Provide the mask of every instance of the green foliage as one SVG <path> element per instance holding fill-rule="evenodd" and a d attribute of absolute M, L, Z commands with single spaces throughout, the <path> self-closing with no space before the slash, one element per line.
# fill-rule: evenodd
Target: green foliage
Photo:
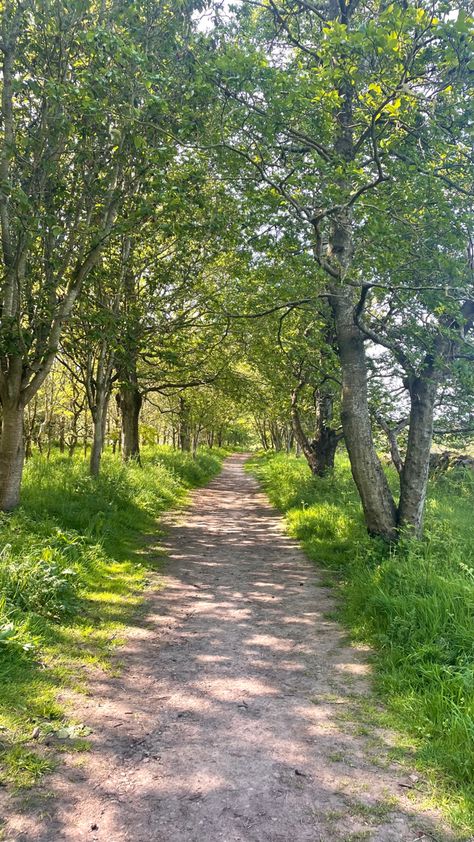
<path fill-rule="evenodd" d="M 37 753 L 26 749 L 22 746 L 18 745 L 5 752 L 2 757 L 2 763 L 8 775 L 8 779 L 12 782 L 16 789 L 21 789 L 30 787 L 34 784 L 46 773 L 53 771 L 55 765 L 52 760 L 41 756 Z"/>
<path fill-rule="evenodd" d="M 88 474 L 86 462 L 54 455 L 50 462 L 40 456 L 27 462 L 22 506 L 12 515 L 3 515 L 0 524 L 1 559 L 0 563 L 0 765 L 4 778 L 17 786 L 29 785 L 51 766 L 51 759 L 22 746 L 37 725 L 42 734 L 64 728 L 64 713 L 56 698 L 62 686 L 79 688 L 86 677 L 81 667 L 94 663 L 107 667 L 112 646 L 119 640 L 118 632 L 131 619 L 139 601 L 148 570 L 156 567 L 156 557 L 143 550 L 140 532 L 155 530 L 158 513 L 184 502 L 187 489 L 206 483 L 219 470 L 224 451 L 201 449 L 195 458 L 166 448 L 146 448 L 142 468 L 133 463 L 125 466 L 109 454 L 104 457 L 103 471 L 95 482 Z"/>
<path fill-rule="evenodd" d="M 313 477 L 303 460 L 282 454 L 256 458 L 252 468 L 263 483 L 273 503 L 286 513 L 290 533 L 300 540 L 309 557 L 320 565 L 335 571 L 342 595 L 342 614 L 357 639 L 369 642 L 375 649 L 375 681 L 399 727 L 410 732 L 416 740 L 416 759 L 425 770 L 441 773 L 449 783 L 450 805 L 459 821 L 468 825 L 474 818 L 474 551 L 472 515 L 474 488 L 472 471 L 453 471 L 431 483 L 427 509 L 425 538 L 420 542 L 404 539 L 392 549 L 366 535 L 356 490 L 352 480 L 347 458 L 340 456 L 334 476 L 322 479 Z"/>

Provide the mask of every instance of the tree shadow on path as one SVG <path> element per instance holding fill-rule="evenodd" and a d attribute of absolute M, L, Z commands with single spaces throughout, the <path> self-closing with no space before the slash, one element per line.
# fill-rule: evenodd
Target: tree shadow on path
<path fill-rule="evenodd" d="M 357 723 L 357 710 L 369 697 L 367 652 L 348 645 L 343 632 L 327 615 L 334 606 L 329 591 L 319 585 L 317 573 L 293 541 L 283 534 L 280 516 L 270 507 L 254 479 L 244 473 L 242 455 L 227 460 L 222 474 L 203 490 L 195 493 L 193 507 L 171 528 L 162 546 L 168 554 L 164 589 L 151 592 L 146 619 L 135 625 L 120 656 L 123 666 L 120 676 L 97 675 L 87 699 L 76 699 L 76 715 L 93 728 L 93 751 L 79 763 L 72 754 L 50 781 L 54 799 L 42 798 L 22 815 L 13 816 L 5 838 L 17 842 L 129 842 L 218 842 L 346 842 L 365 839 L 380 842 L 451 839 L 438 817 L 423 809 L 407 779 L 407 773 L 390 758 L 394 735 L 377 728 L 368 732 Z"/>

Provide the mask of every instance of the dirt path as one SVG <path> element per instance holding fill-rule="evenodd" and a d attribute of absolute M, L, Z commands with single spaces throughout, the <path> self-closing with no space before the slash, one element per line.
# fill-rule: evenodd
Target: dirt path
<path fill-rule="evenodd" d="M 169 554 L 164 590 L 152 592 L 146 621 L 134 628 L 120 656 L 124 667 L 120 677 L 101 676 L 92 686 L 90 697 L 78 701 L 77 715 L 93 729 L 93 751 L 86 755 L 67 755 L 65 764 L 45 785 L 56 797 L 48 799 L 43 792 L 24 814 L 13 815 L 3 838 L 17 842 L 218 842 L 344 842 L 366 839 L 381 842 L 445 838 L 431 817 L 410 798 L 416 791 L 400 785 L 408 774 L 388 759 L 391 735 L 362 727 L 355 711 L 368 696 L 366 653 L 349 647 L 339 626 L 327 616 L 332 607 L 331 596 L 297 546 L 283 534 L 281 520 L 243 469 L 243 456 L 229 458 L 220 477 L 194 495 L 193 506 L 169 532 L 165 545 Z"/>

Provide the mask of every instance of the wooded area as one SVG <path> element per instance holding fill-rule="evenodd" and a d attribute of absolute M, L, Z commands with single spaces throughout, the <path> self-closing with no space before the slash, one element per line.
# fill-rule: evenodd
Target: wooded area
<path fill-rule="evenodd" d="M 74 733 L 61 691 L 83 692 L 90 670 L 109 670 L 123 629 L 136 620 L 141 588 L 153 600 L 164 554 L 157 537 L 157 517 L 216 476 L 229 455 L 222 478 L 201 494 L 188 531 L 175 533 L 174 583 L 137 637 L 134 686 L 121 685 L 124 697 L 140 690 L 150 709 L 170 698 L 167 685 L 184 681 L 196 713 L 205 699 L 195 757 L 210 750 L 209 768 L 225 759 L 215 817 L 200 789 L 186 808 L 187 783 L 173 814 L 174 754 L 169 762 L 170 791 L 153 808 L 185 823 L 168 837 L 189 842 L 185 809 L 208 809 L 220 830 L 228 793 L 255 791 L 244 775 L 261 761 L 261 734 L 272 743 L 262 779 L 273 822 L 275 780 L 296 796 L 284 838 L 299 838 L 288 827 L 308 827 L 310 809 L 294 785 L 312 786 L 320 807 L 332 802 L 338 778 L 330 765 L 341 750 L 310 754 L 306 776 L 293 749 L 334 679 L 347 713 L 364 666 L 341 659 L 327 584 L 337 589 L 341 619 L 355 640 L 371 647 L 375 681 L 396 732 L 409 735 L 411 757 L 447 814 L 470 841 L 474 825 L 473 640 L 474 555 L 471 518 L 474 484 L 474 22 L 472 0 L 235 0 L 4 0 L 0 5 L 0 315 L 0 796 L 34 784 L 58 763 L 58 739 L 84 752 L 84 732 Z M 358 776 L 365 743 L 385 725 L 377 700 L 369 716 L 371 690 L 360 693 L 361 735 L 341 725 L 342 751 L 362 737 L 346 773 Z M 228 733 L 246 738 L 249 758 L 227 780 Z M 142 840 L 129 807 L 158 788 L 159 774 L 125 798 L 131 837 Z M 256 786 L 254 814 L 234 838 L 276 839 L 272 827 L 257 835 L 261 806 Z M 129 761 L 129 746 L 106 724 L 99 750 Z M 404 838 L 440 838 L 434 824 L 425 834 L 409 809 L 403 817 Z M 256 477 L 306 555 L 273 529 L 279 517 L 261 497 Z M 320 839 L 372 839 L 354 821 L 336 836 L 324 825 Z M 257 706 L 235 697 L 245 670 L 255 679 Z M 293 730 L 289 770 L 276 765 L 287 722 Z M 160 644 L 177 620 L 180 666 Z M 69 836 L 46 827 L 44 840 L 81 838 L 64 799 Z M 256 737 L 251 723 L 268 702 L 275 718 Z M 340 700 L 333 694 L 323 711 L 337 732 Z M 314 683 L 297 646 L 305 634 L 304 658 L 318 655 Z M 208 689 L 228 680 L 227 666 L 236 672 L 220 698 Z M 396 789 L 392 743 L 385 778 Z M 80 781 L 70 802 L 82 816 Z M 313 788 L 320 767 L 329 790 Z M 180 639 L 182 615 L 194 632 Z M 227 717 L 247 716 L 234 732 Z M 169 703 L 170 733 L 179 719 Z M 121 828 L 99 838 L 125 839 Z M 101 706 L 106 689 L 93 687 Z M 48 821 L 49 806 L 35 812 Z M 324 643 L 328 627 L 335 646 Z"/>
<path fill-rule="evenodd" d="M 472 20 L 467 3 L 424 2 L 365 5 L 355 1 L 315 5 L 304 0 L 245 1 L 234 8 L 201 2 L 9 2 L 2 9 L 2 100 L 0 202 L 2 261 L 0 507 L 7 511 L 18 506 L 24 457 L 39 450 L 90 448 L 90 471 L 97 476 L 104 446 L 120 447 L 124 460 L 139 458 L 140 437 L 195 450 L 198 442 L 248 444 L 257 430 L 264 447 L 299 446 L 317 475 L 332 467 L 336 443 L 344 439 L 369 532 L 392 540 L 405 528 L 421 534 L 432 436 L 472 434 L 473 355 L 472 128 Z M 400 479 L 400 500 L 393 498 L 378 456 L 379 429 L 387 436 Z"/>

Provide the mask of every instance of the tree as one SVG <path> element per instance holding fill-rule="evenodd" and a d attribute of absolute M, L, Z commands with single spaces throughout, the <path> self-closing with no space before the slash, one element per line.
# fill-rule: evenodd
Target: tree
<path fill-rule="evenodd" d="M 460 207 L 457 181 L 469 181 L 470 156 L 446 117 L 448 109 L 461 123 L 466 113 L 463 103 L 471 78 L 472 23 L 461 5 L 457 19 L 447 16 L 444 4 L 377 4 L 369 10 L 357 3 L 325 3 L 315 6 L 302 0 L 272 0 L 266 5 L 241 7 L 230 24 L 231 38 L 223 25 L 228 42 L 208 63 L 208 72 L 221 96 L 222 109 L 215 126 L 216 140 L 226 152 L 224 167 L 243 191 L 254 174 L 252 191 L 266 211 L 268 224 L 280 229 L 300 223 L 299 247 L 314 255 L 316 266 L 311 297 L 327 296 L 333 316 L 342 376 L 342 418 L 345 440 L 369 532 L 396 540 L 399 525 L 420 531 L 419 511 L 423 504 L 423 481 L 412 487 L 410 508 L 404 505 L 405 494 L 416 470 L 423 477 L 426 469 L 417 461 L 422 449 L 425 461 L 426 445 L 420 450 L 410 434 L 399 513 L 375 450 L 367 391 L 366 336 L 356 318 L 365 287 L 376 280 L 368 253 L 361 246 L 378 241 L 381 210 L 377 199 L 388 191 L 400 199 L 410 179 L 419 183 L 439 181 Z M 425 424 L 416 399 L 412 400 L 412 431 Z M 410 469 L 412 456 L 418 467 Z M 211 35 L 216 41 L 222 29 Z"/>
<path fill-rule="evenodd" d="M 188 34 L 190 14 L 199 3 L 179 3 L 182 15 L 173 15 L 166 4 L 121 2 L 110 6 L 83 1 L 65 6 L 50 2 L 6 2 L 1 17 L 2 86 L 2 131 L 0 139 L 0 214 L 3 279 L 1 294 L 2 324 L 0 339 L 0 395 L 3 417 L 0 445 L 0 509 L 9 510 L 18 504 L 23 461 L 23 411 L 47 377 L 57 354 L 61 333 L 74 308 L 86 278 L 98 262 L 106 242 L 115 235 L 135 226 L 154 211 L 150 187 L 161 182 L 164 165 L 176 143 L 162 130 L 169 127 L 177 52 Z M 145 203 L 138 191 L 147 173 L 149 184 Z"/>

